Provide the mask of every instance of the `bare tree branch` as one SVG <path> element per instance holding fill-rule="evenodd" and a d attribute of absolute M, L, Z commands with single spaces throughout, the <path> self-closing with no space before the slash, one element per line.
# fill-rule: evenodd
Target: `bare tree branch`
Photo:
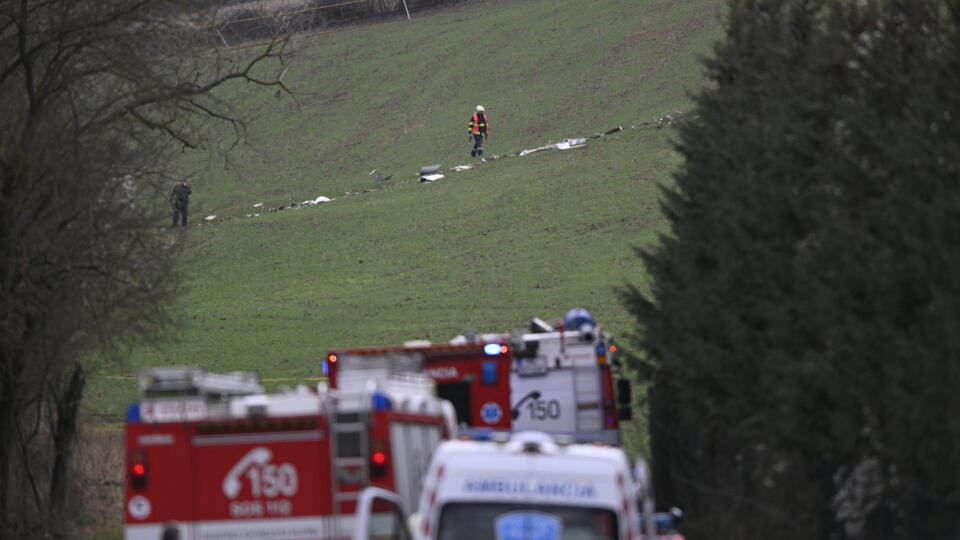
<path fill-rule="evenodd" d="M 279 76 L 289 55 L 287 38 L 277 36 L 259 48 L 225 54 L 212 48 L 200 14 L 190 0 L 0 0 L 0 108 L 6 135 L 0 142 L 0 537 L 28 538 L 35 534 L 54 536 L 81 513 L 52 515 L 67 498 L 70 455 L 88 355 L 93 351 L 120 352 L 128 343 L 159 340 L 171 322 L 170 304 L 178 288 L 176 258 L 181 246 L 162 225 L 170 218 L 166 197 L 170 179 L 181 176 L 176 158 L 182 150 L 231 147 L 246 142 L 246 115 L 225 98 L 225 87 L 240 82 L 290 93 Z M 232 127 L 235 141 L 220 142 L 212 128 L 224 122 Z"/>

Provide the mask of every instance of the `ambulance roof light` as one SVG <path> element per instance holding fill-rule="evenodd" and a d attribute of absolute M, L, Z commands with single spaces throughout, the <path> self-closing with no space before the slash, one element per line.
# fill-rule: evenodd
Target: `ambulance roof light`
<path fill-rule="evenodd" d="M 474 428 L 471 433 L 473 441 L 491 441 L 493 436 L 493 431 L 489 428 Z"/>

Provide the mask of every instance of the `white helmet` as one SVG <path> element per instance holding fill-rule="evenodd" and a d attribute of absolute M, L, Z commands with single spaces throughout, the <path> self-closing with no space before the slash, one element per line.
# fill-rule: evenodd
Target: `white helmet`
<path fill-rule="evenodd" d="M 476 108 L 476 111 L 479 112 L 484 112 L 485 109 L 484 108 L 482 105 L 478 105 Z"/>

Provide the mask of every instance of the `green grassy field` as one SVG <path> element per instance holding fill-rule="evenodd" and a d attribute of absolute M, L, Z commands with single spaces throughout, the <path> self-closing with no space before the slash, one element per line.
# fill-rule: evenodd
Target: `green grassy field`
<path fill-rule="evenodd" d="M 214 223 L 190 226 L 184 267 L 185 289 L 177 309 L 182 322 L 178 340 L 161 348 L 140 348 L 124 365 L 103 365 L 88 387 L 87 411 L 118 416 L 137 391 L 128 376 L 144 365 L 197 364 L 213 370 L 253 369 L 269 380 L 318 376 L 321 357 L 331 347 L 395 344 L 415 337 L 443 341 L 468 328 L 486 331 L 511 331 L 532 316 L 558 317 L 574 306 L 588 307 L 614 335 L 624 338 L 634 327 L 614 292 L 625 283 L 644 284 L 647 277 L 632 248 L 651 244 L 667 228 L 658 206 L 658 184 L 668 183 L 680 159 L 671 149 L 672 128 L 641 127 L 592 140 L 584 148 L 499 159 L 426 185 L 415 181 L 420 166 L 440 163 L 445 169 L 471 162 L 465 124 L 477 103 L 485 105 L 492 125 L 486 155 L 503 154 L 659 118 L 691 107 L 687 92 L 703 83 L 698 58 L 719 35 L 720 0 L 493 0 L 416 13 L 412 22 L 400 19 L 296 38 L 299 53 L 284 79 L 296 93 L 295 99 L 237 89 L 242 109 L 251 113 L 251 144 L 232 155 L 236 167 L 205 166 L 190 158 L 184 167 L 195 174 L 191 213 L 196 224 L 206 214 L 217 214 Z M 247 218 L 259 201 L 270 208 L 323 195 L 335 201 Z M 375 168 L 393 179 L 378 185 L 367 173 Z M 349 198 L 344 193 L 372 190 Z"/>

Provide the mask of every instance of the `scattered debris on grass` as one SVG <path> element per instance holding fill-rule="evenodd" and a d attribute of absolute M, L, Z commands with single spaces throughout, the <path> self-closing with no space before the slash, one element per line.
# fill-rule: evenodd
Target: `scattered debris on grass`
<path fill-rule="evenodd" d="M 483 158 L 476 164 L 457 165 L 451 168 L 451 172 L 460 172 L 473 169 L 477 165 L 508 157 L 520 157 L 546 150 L 566 150 L 585 147 L 588 141 L 597 139 L 626 130 L 623 126 L 617 126 L 602 133 L 580 138 L 568 138 L 563 141 L 538 147 L 500 155 L 494 154 Z M 304 201 L 300 203 L 293 202 L 288 205 L 283 205 L 273 208 L 261 213 L 246 214 L 246 218 L 259 217 L 268 212 L 282 211 L 287 208 L 298 208 L 302 206 L 313 206 L 336 200 L 336 199 L 320 196 L 315 199 Z M 631 125 L 628 129 L 634 129 L 651 126 L 659 128 L 673 125 L 683 113 L 678 111 L 674 114 L 670 114 L 653 121 L 646 121 Z M 434 182 L 446 176 L 441 172 L 442 166 L 439 164 L 421 167 L 418 180 L 422 183 Z M 367 173 L 373 176 L 378 184 L 391 179 L 393 175 L 382 177 L 377 168 Z M 356 196 L 376 191 L 372 189 L 364 189 L 356 192 L 346 191 L 343 198 Z M 211 222 L 215 219 L 216 215 L 204 217 L 204 222 Z M 264 202 L 253 204 L 253 208 L 263 208 Z"/>
<path fill-rule="evenodd" d="M 370 175 L 374 175 L 375 182 L 379 183 L 388 180 L 392 178 L 392 174 L 385 177 L 382 177 L 379 173 L 377 169 L 375 169 L 368 173 Z"/>

